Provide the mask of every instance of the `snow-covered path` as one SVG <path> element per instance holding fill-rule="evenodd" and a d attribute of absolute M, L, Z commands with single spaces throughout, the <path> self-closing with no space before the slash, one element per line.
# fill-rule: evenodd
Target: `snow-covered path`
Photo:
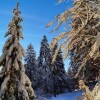
<path fill-rule="evenodd" d="M 61 94 L 56 97 L 52 97 L 51 100 L 77 100 L 77 97 L 81 97 L 82 93 L 83 92 L 80 91 L 76 92 L 69 93 L 63 94 Z"/>

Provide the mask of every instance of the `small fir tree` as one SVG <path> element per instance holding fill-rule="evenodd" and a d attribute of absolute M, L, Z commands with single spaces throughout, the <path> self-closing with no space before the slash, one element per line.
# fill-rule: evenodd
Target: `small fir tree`
<path fill-rule="evenodd" d="M 48 79 L 50 72 L 51 66 L 52 66 L 51 62 L 52 58 L 50 49 L 46 36 L 43 36 L 43 38 L 41 44 L 40 53 L 38 59 L 38 67 L 40 75 L 41 80 L 40 81 L 39 80 L 40 86 L 42 89 L 40 90 L 44 90 L 41 92 L 45 92 L 45 93 L 49 91 L 48 83 Z"/>
<path fill-rule="evenodd" d="M 69 90 L 69 86 L 67 80 L 67 76 L 64 66 L 64 64 L 62 55 L 61 48 L 58 52 L 57 56 L 54 63 L 52 65 L 52 75 L 51 73 L 53 84 L 53 91 L 55 96 L 58 94 L 63 93 L 67 90 Z M 56 44 L 52 51 L 52 55 L 54 55 L 56 49 L 57 50 L 58 49 L 58 45 Z"/>
<path fill-rule="evenodd" d="M 29 44 L 27 50 L 26 51 L 25 60 L 24 58 L 25 63 L 25 67 L 26 71 L 25 69 L 26 73 L 30 79 L 32 83 L 32 85 L 35 89 L 35 84 L 36 86 L 35 82 L 37 77 L 37 73 L 35 72 L 37 72 L 36 65 L 36 53 L 32 45 L 33 44 Z"/>

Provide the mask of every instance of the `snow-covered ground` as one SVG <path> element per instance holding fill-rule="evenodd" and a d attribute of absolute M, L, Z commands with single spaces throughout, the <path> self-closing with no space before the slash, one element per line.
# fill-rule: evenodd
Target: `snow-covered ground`
<path fill-rule="evenodd" d="M 81 97 L 82 93 L 82 91 L 74 91 L 76 92 L 67 93 L 58 95 L 57 97 L 52 97 L 51 100 L 77 100 L 78 97 Z"/>

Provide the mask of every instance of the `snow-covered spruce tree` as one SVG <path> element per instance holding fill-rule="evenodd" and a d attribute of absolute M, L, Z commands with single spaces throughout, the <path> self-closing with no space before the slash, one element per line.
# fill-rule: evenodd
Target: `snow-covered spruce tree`
<path fill-rule="evenodd" d="M 70 85 L 72 90 L 73 88 L 73 90 L 78 88 L 78 81 L 79 79 L 78 78 L 74 78 L 76 74 L 79 67 L 80 66 L 82 66 L 78 64 L 81 64 L 77 62 L 79 62 L 77 59 L 76 53 L 74 51 L 76 47 L 73 47 L 72 51 L 71 49 L 69 54 L 70 56 L 70 64 L 68 65 L 70 65 L 67 72 L 67 77 L 68 75 L 70 82 L 71 80 Z"/>
<path fill-rule="evenodd" d="M 1 57 L 0 58 L 0 63 L 3 67 L 4 71 L 3 69 L 3 74 L 2 74 L 4 78 L 4 80 L 1 87 L 1 100 L 34 100 L 35 96 L 34 92 L 31 86 L 31 83 L 29 79 L 25 73 L 25 69 L 22 63 L 22 56 L 24 56 L 24 50 L 20 44 L 19 41 L 21 37 L 23 40 L 23 36 L 21 30 L 22 30 L 22 26 L 19 24 L 23 21 L 21 17 L 20 16 L 21 13 L 18 8 L 19 4 L 18 3 L 16 7 L 13 11 L 13 15 L 14 14 L 12 18 L 12 20 L 9 24 L 8 27 L 8 31 L 5 35 L 5 37 L 9 36 L 9 37 L 5 44 L 3 48 L 3 53 Z"/>
<path fill-rule="evenodd" d="M 64 68 L 64 64 L 61 50 L 59 50 L 57 56 L 53 65 L 52 64 L 51 76 L 51 80 L 54 82 L 52 84 L 53 88 L 53 92 L 55 96 L 61 93 L 63 93 L 67 90 L 69 90 L 69 85 L 68 84 L 66 72 Z M 53 56 L 55 52 L 56 49 L 57 51 L 58 45 L 56 44 L 52 51 Z"/>
<path fill-rule="evenodd" d="M 73 71 L 71 67 L 69 67 L 66 73 L 67 73 L 67 77 L 69 79 L 67 80 L 69 84 L 70 90 L 71 91 L 76 89 L 79 88 L 78 83 L 78 79 L 75 79 L 73 75 Z M 76 70 L 76 69 L 75 68 L 75 70 Z"/>
<path fill-rule="evenodd" d="M 74 48 L 76 47 L 73 47 L 72 51 L 71 49 L 69 56 L 70 54 L 70 61 L 71 59 L 70 63 L 70 67 L 69 67 L 67 72 L 68 76 L 68 77 L 73 78 L 74 78 L 75 73 L 77 73 L 77 69 L 78 69 L 75 65 L 76 61 L 73 61 L 74 56 L 75 58 L 76 53 L 74 53 Z"/>
<path fill-rule="evenodd" d="M 34 83 L 36 83 L 37 75 L 37 71 L 36 67 L 37 69 L 36 64 L 36 53 L 32 45 L 33 44 L 29 44 L 27 50 L 26 51 L 25 60 L 24 58 L 25 64 L 25 71 L 28 76 L 30 79 L 32 83 L 33 88 L 35 88 L 36 84 Z"/>
<path fill-rule="evenodd" d="M 64 11 L 64 12 L 57 16 L 56 17 L 54 21 L 49 23 L 48 22 L 47 27 L 57 22 L 58 22 L 58 26 L 53 30 L 53 32 L 57 31 L 62 24 L 67 22 L 70 18 L 72 22 L 71 23 L 72 29 L 69 31 L 63 32 L 54 39 L 52 43 L 51 47 L 54 47 L 57 42 L 61 40 L 63 40 L 63 44 L 62 42 L 60 46 L 62 48 L 65 58 L 69 55 L 71 50 L 72 50 L 74 46 L 75 48 L 74 52 L 76 57 L 78 58 L 73 61 L 77 60 L 77 65 L 79 65 L 76 73 L 75 78 L 77 77 L 81 77 L 87 80 L 87 77 L 91 78 L 90 77 L 90 76 L 94 77 L 94 76 L 99 79 L 100 79 L 100 41 L 99 43 L 100 39 L 100 0 L 75 0 L 74 3 L 73 7 L 68 10 Z M 54 62 L 56 58 L 58 51 L 56 51 L 53 61 Z M 93 70 L 95 70 L 95 74 L 94 75 Z"/>
<path fill-rule="evenodd" d="M 81 72 L 79 77 L 80 77 L 86 81 L 87 83 L 90 82 L 94 82 L 99 80 L 100 78 L 99 74 L 100 66 L 99 67 L 100 63 L 99 62 L 100 58 L 95 59 L 95 60 L 91 58 L 89 61 L 88 59 L 88 61 L 84 67 L 82 72 Z M 78 49 L 78 45 L 77 48 L 72 48 L 74 49 L 72 54 L 72 50 L 70 53 L 70 57 L 71 63 L 70 61 L 71 75 L 73 76 L 70 76 L 74 78 L 74 76 L 75 76 L 77 72 L 79 67 L 80 67 L 82 63 L 81 64 L 81 59 L 83 59 L 82 55 L 80 54 L 85 52 L 83 51 L 85 51 L 86 54 L 86 51 L 84 49 L 84 47 L 81 51 L 79 50 Z M 77 53 L 74 51 L 77 50 Z"/>
<path fill-rule="evenodd" d="M 63 73 L 65 73 L 64 62 L 63 61 L 62 52 L 60 48 L 57 55 L 57 56 L 55 60 L 55 64 L 57 68 L 58 66 L 58 70 L 62 72 Z M 52 52 L 54 53 L 52 53 L 54 56 L 55 50 L 59 49 L 58 48 L 58 44 L 56 44 L 55 47 L 54 47 Z"/>
<path fill-rule="evenodd" d="M 38 67 L 40 75 L 39 84 L 41 85 L 39 85 L 41 89 L 42 92 L 47 93 L 48 93 L 50 89 L 48 79 L 50 72 L 51 67 L 52 69 L 51 65 L 52 66 L 51 62 L 52 60 L 51 52 L 49 46 L 46 36 L 43 36 L 42 43 L 41 41 L 41 46 L 39 56 L 37 61 L 38 63 Z"/>
<path fill-rule="evenodd" d="M 76 54 L 74 51 L 76 49 L 76 45 L 75 47 L 73 47 L 72 51 L 71 49 L 69 54 L 70 56 L 70 64 L 68 65 L 70 65 L 67 72 L 68 77 L 72 80 L 74 80 L 74 84 L 75 85 L 79 84 L 78 83 L 78 79 L 75 79 L 74 78 L 80 65 L 79 65 Z M 76 86 L 74 86 L 74 88 L 72 89 L 75 89 Z M 76 80 L 76 83 L 75 81 Z"/>

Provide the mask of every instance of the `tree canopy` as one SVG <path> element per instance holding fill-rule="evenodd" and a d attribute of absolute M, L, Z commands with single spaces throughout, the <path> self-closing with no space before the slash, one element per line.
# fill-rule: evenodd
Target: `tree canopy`
<path fill-rule="evenodd" d="M 100 0 L 75 0 L 73 5 L 70 9 L 65 11 L 62 13 L 58 15 L 50 22 L 45 26 L 48 27 L 49 27 L 54 24 L 58 23 L 57 27 L 56 27 L 50 32 L 56 32 L 60 27 L 62 25 L 68 21 L 71 20 L 71 27 L 70 31 L 66 31 L 61 33 L 56 37 L 55 37 L 51 43 L 51 48 L 55 48 L 53 47 L 60 41 L 63 43 L 60 43 L 59 47 L 56 51 L 53 59 L 53 63 L 55 61 L 57 54 L 61 47 L 64 54 L 64 58 L 67 58 L 69 56 L 70 52 L 73 48 L 74 46 L 76 49 L 75 48 L 74 52 L 77 52 L 77 46 L 78 47 L 78 51 L 82 52 L 80 51 L 84 48 L 85 48 L 83 52 L 80 54 L 82 57 L 80 67 L 79 67 L 75 76 L 75 77 L 79 76 L 80 72 L 84 67 L 88 61 L 92 58 L 94 60 L 96 60 L 98 58 L 100 62 L 100 59 L 100 26 Z M 61 1 L 63 0 L 58 0 Z"/>

